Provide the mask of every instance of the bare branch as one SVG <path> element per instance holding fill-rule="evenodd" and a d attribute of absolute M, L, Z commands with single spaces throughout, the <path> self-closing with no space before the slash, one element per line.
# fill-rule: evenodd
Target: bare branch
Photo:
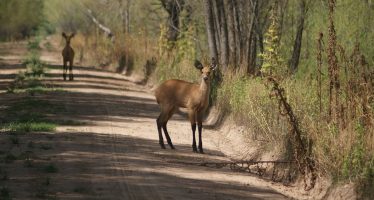
<path fill-rule="evenodd" d="M 100 23 L 97 19 L 93 14 L 92 10 L 88 8 L 85 10 L 87 10 L 87 14 L 91 19 L 93 22 L 94 23 L 96 24 L 99 29 L 103 31 L 112 42 L 114 42 L 115 38 L 114 34 L 112 33 L 111 29 Z"/>

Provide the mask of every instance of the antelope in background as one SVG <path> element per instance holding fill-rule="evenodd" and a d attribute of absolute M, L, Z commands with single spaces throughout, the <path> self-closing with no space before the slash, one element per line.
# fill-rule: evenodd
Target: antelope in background
<path fill-rule="evenodd" d="M 69 62 L 69 80 L 73 80 L 74 79 L 73 72 L 74 51 L 70 45 L 70 40 L 74 37 L 75 33 L 73 33 L 69 36 L 67 36 L 63 31 L 62 35 L 65 39 L 66 43 L 64 49 L 62 50 L 63 62 L 63 76 L 64 80 L 66 80 L 67 68 L 67 62 Z"/>
<path fill-rule="evenodd" d="M 209 100 L 210 86 L 211 78 L 210 73 L 216 69 L 217 65 L 214 57 L 210 66 L 203 66 L 199 61 L 195 61 L 195 67 L 201 71 L 201 83 L 197 84 L 175 79 L 168 80 L 161 84 L 155 91 L 155 95 L 157 102 L 160 106 L 161 112 L 156 121 L 159 135 L 159 143 L 161 148 L 165 149 L 161 127 L 163 129 L 167 142 L 172 149 L 175 149 L 168 133 L 166 125 L 168 121 L 179 107 L 187 108 L 193 136 L 192 145 L 193 152 L 197 152 L 195 135 L 196 127 L 196 123 L 197 123 L 199 135 L 199 143 L 198 147 L 200 153 L 203 153 L 202 138 L 202 124 L 203 116 L 208 106 Z"/>

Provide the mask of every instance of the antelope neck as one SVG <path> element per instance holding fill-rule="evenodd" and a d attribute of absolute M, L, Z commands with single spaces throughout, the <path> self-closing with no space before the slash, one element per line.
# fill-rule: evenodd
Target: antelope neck
<path fill-rule="evenodd" d="M 210 82 L 207 82 L 203 79 L 202 78 L 199 89 L 202 97 L 206 97 L 208 95 L 210 91 L 209 92 L 210 88 Z"/>

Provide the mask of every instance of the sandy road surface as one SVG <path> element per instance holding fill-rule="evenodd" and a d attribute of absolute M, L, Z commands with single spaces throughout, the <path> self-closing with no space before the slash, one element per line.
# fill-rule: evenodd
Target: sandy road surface
<path fill-rule="evenodd" d="M 62 81 L 61 68 L 57 59 L 60 54 L 43 53 L 42 58 L 53 66 L 46 78 L 46 83 L 64 91 L 36 94 L 31 98 L 42 99 L 65 108 L 49 114 L 49 118 L 61 123 L 56 133 L 38 133 L 22 136 L 20 149 L 28 148 L 21 145 L 34 140 L 35 145 L 47 143 L 53 147 L 47 151 L 39 150 L 34 152 L 40 156 L 40 161 L 35 161 L 35 167 L 30 169 L 16 167 L 17 161 L 8 170 L 11 177 L 7 187 L 18 188 L 19 192 L 11 194 L 17 199 L 33 199 L 38 197 L 37 193 L 41 181 L 47 176 L 36 169 L 45 162 L 53 162 L 59 169 L 57 173 L 47 175 L 50 182 L 45 192 L 51 197 L 58 199 L 146 199 L 152 200 L 167 199 L 284 199 L 287 198 L 269 188 L 269 184 L 247 174 L 237 173 L 224 169 L 217 169 L 198 166 L 180 164 L 180 162 L 191 162 L 228 160 L 217 146 L 220 131 L 210 130 L 204 130 L 203 135 L 205 154 L 197 154 L 192 152 L 190 126 L 184 116 L 176 114 L 168 124 L 170 135 L 175 145 L 176 150 L 167 149 L 162 151 L 159 146 L 155 121 L 159 110 L 152 94 L 145 87 L 134 84 L 121 75 L 86 67 L 75 67 L 75 81 Z M 22 69 L 19 60 L 8 57 L 1 57 L 0 74 L 0 90 L 4 90 L 14 76 L 17 70 Z M 28 94 L 8 94 L 0 93 L 0 103 L 4 105 L 28 97 Z"/>

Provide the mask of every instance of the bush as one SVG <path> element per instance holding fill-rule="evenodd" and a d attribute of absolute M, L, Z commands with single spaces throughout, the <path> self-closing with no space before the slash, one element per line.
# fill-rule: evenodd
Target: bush
<path fill-rule="evenodd" d="M 27 49 L 30 51 L 40 50 L 41 49 L 39 43 L 40 45 L 41 37 L 34 37 L 33 39 L 28 41 L 27 45 Z"/>
<path fill-rule="evenodd" d="M 229 75 L 226 75 L 221 86 L 218 90 L 217 105 L 226 112 L 231 113 L 234 120 L 237 124 L 243 125 L 249 128 L 247 132 L 248 136 L 256 140 L 264 141 L 269 146 L 262 146 L 265 148 L 285 149 L 285 143 L 284 143 L 288 130 L 285 121 L 281 118 L 279 116 L 278 112 L 273 112 L 278 110 L 278 105 L 268 97 L 269 95 L 265 87 L 260 79 L 254 79 L 246 77 L 241 77 Z"/>
<path fill-rule="evenodd" d="M 25 75 L 28 76 L 36 77 L 40 77 L 45 74 L 45 65 L 40 59 L 38 53 L 34 52 L 33 52 L 24 60 L 23 64 L 26 65 L 26 70 Z"/>

